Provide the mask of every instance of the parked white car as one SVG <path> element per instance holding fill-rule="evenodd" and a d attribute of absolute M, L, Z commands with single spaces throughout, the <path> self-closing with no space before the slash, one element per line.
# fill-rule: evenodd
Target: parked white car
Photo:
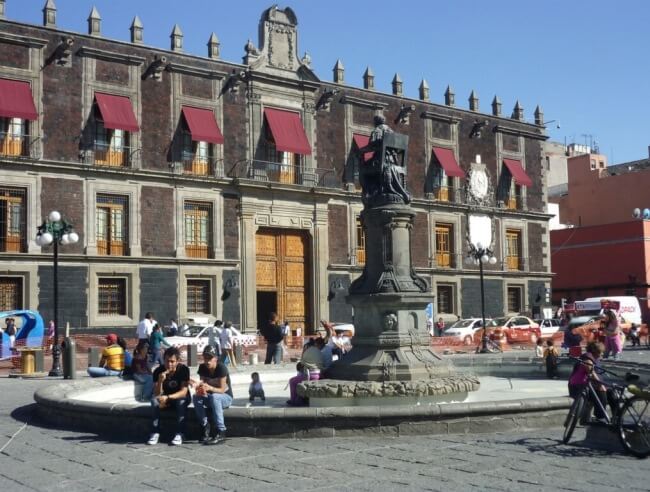
<path fill-rule="evenodd" d="M 182 347 L 189 345 L 196 345 L 199 353 L 208 345 L 209 337 L 209 332 L 210 326 L 202 325 L 191 325 L 186 327 L 181 325 L 179 328 L 179 335 L 171 337 L 164 338 L 171 346 Z M 257 335 L 242 334 L 236 327 L 231 327 L 233 334 L 235 345 L 250 346 L 257 346 Z M 215 328 L 215 342 L 219 344 L 219 335 L 221 332 L 221 328 Z"/>
<path fill-rule="evenodd" d="M 474 335 L 478 330 L 482 329 L 482 325 L 483 321 L 482 318 L 468 318 L 459 320 L 443 331 L 443 336 L 454 337 L 466 345 L 472 345 L 474 342 Z M 485 321 L 487 325 L 491 320 L 487 317 Z"/>
<path fill-rule="evenodd" d="M 560 330 L 560 321 L 557 319 L 541 319 L 535 320 L 540 326 L 541 335 L 544 339 L 550 337 L 558 331 Z"/>

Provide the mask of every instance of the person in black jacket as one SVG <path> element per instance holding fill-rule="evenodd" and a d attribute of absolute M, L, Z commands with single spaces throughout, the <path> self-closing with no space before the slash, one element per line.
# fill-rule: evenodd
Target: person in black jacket
<path fill-rule="evenodd" d="M 278 321 L 278 315 L 275 313 L 271 313 L 269 323 L 261 329 L 262 335 L 265 339 L 267 344 L 265 364 L 270 364 L 272 360 L 274 364 L 279 364 L 282 360 L 282 342 L 284 337 L 282 328 Z"/>

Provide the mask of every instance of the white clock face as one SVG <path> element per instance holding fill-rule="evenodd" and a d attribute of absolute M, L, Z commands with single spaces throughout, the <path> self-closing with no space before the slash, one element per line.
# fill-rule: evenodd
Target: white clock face
<path fill-rule="evenodd" d="M 488 191 L 488 178 L 486 172 L 481 169 L 473 170 L 470 177 L 470 189 L 473 196 L 479 199 L 483 198 L 487 195 Z"/>

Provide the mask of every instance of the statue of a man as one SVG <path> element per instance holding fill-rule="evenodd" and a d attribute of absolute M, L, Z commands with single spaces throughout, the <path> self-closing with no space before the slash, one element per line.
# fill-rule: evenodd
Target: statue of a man
<path fill-rule="evenodd" d="M 382 161 L 382 145 L 386 134 L 394 133 L 392 129 L 386 124 L 384 116 L 378 115 L 374 117 L 375 127 L 371 133 L 368 145 L 358 150 L 361 155 L 367 152 L 374 152 L 373 156 L 370 161 L 362 163 L 359 174 L 360 182 L 362 188 L 364 204 L 368 204 L 375 196 L 389 202 L 402 201 L 406 203 L 410 203 L 410 196 L 405 187 L 405 169 L 400 163 L 395 150 L 389 147 L 385 149 L 384 157 Z"/>

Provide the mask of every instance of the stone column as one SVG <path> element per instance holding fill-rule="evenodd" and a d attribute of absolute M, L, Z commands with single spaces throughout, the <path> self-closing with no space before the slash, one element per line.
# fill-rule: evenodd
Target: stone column
<path fill-rule="evenodd" d="M 251 212 L 242 212 L 240 216 L 241 240 L 241 288 L 242 318 L 241 325 L 246 332 L 255 332 L 257 329 L 255 322 L 257 314 L 256 311 L 256 260 L 255 237 L 257 228 L 255 224 L 255 214 Z"/>

